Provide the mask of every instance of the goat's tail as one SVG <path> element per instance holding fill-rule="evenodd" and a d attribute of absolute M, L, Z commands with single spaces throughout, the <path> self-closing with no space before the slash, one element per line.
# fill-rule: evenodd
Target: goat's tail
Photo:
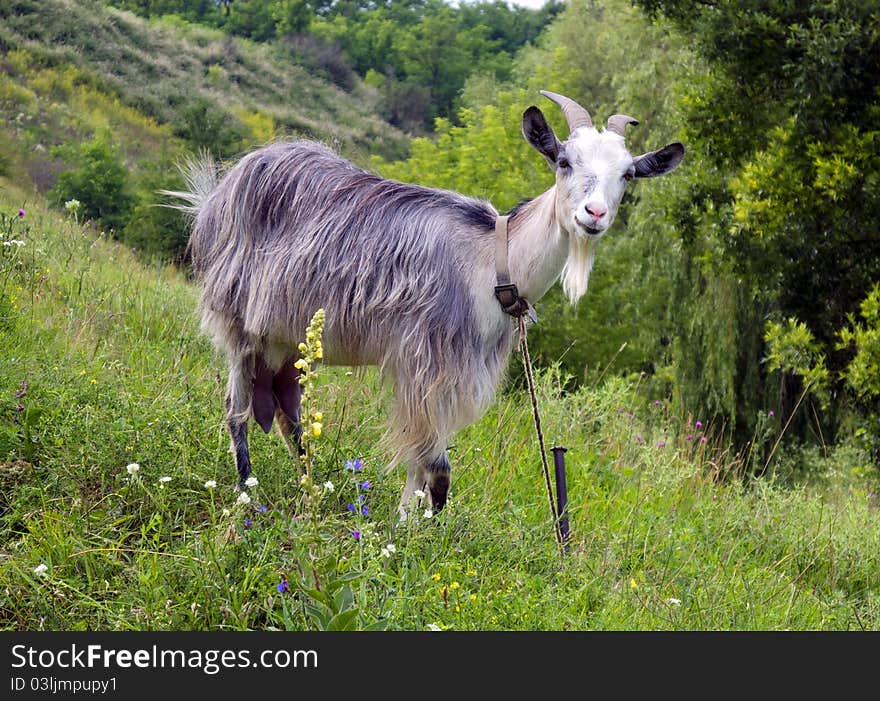
<path fill-rule="evenodd" d="M 187 191 L 159 190 L 158 193 L 178 200 L 178 202 L 162 204 L 164 206 L 178 210 L 195 217 L 204 202 L 216 186 L 218 179 L 218 167 L 211 153 L 203 149 L 197 156 L 190 157 L 178 164 L 178 168 L 185 181 L 187 187 Z"/>

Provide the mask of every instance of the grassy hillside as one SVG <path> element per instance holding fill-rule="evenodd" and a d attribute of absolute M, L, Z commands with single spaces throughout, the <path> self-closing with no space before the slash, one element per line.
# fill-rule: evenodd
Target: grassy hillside
<path fill-rule="evenodd" d="M 102 129 L 109 129 L 133 165 L 146 156 L 181 146 L 172 136 L 217 144 L 217 120 L 245 146 L 266 141 L 276 134 L 301 134 L 336 143 L 352 157 L 364 159 L 370 152 L 398 156 L 406 150 L 406 137 L 375 115 L 375 97 L 361 84 L 350 94 L 322 79 L 295 54 L 278 48 L 235 39 L 213 30 L 168 19 L 151 22 L 90 0 L 18 0 L 0 5 L 0 116 L 6 125 L 0 132 L 0 156 L 10 172 L 10 163 L 23 166 L 41 190 L 50 186 L 62 163 L 50 153 L 53 145 L 86 139 Z"/>
<path fill-rule="evenodd" d="M 459 434 L 451 454 L 454 466 L 451 503 L 441 514 L 427 518 L 420 508 L 402 525 L 394 513 L 404 474 L 382 471 L 389 454 L 377 447 L 385 414 L 383 395 L 373 374 L 320 367 L 310 410 L 323 412 L 323 432 L 313 440 L 312 484 L 302 485 L 299 466 L 290 459 L 276 436 L 252 432 L 256 485 L 249 505 L 240 502 L 222 419 L 223 367 L 197 329 L 194 288 L 172 268 L 145 268 L 129 252 L 73 218 L 62 221 L 6 181 L 0 181 L 0 617 L 3 629 L 318 629 L 322 628 L 461 629 L 877 629 L 880 625 L 880 525 L 876 517 L 876 495 L 855 475 L 830 471 L 824 484 L 786 489 L 769 479 L 742 483 L 734 457 L 715 451 L 711 428 L 669 416 L 664 405 L 642 404 L 634 385 L 616 378 L 566 395 L 552 371 L 539 376 L 545 434 L 550 442 L 567 445 L 573 547 L 564 564 L 553 542 L 527 398 L 517 390 L 504 395 L 483 420 Z M 345 468 L 356 457 L 363 461 L 360 472 Z M 860 456 L 846 455 L 838 463 L 856 464 Z"/>

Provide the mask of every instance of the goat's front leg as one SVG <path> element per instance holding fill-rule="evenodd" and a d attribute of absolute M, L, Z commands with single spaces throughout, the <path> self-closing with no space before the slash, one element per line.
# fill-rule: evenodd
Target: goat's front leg
<path fill-rule="evenodd" d="M 434 511 L 439 511 L 446 505 L 451 479 L 451 467 L 445 450 L 441 455 L 429 463 L 425 471 L 427 479 L 428 493 L 430 494 L 432 507 Z"/>
<path fill-rule="evenodd" d="M 433 512 L 439 512 L 444 507 L 447 501 L 450 484 L 451 468 L 445 451 L 436 458 L 428 462 L 425 467 L 421 461 L 415 460 L 411 461 L 409 466 L 407 480 L 398 509 L 401 519 L 405 521 L 407 514 L 406 510 L 411 504 L 416 490 L 426 490 Z"/>

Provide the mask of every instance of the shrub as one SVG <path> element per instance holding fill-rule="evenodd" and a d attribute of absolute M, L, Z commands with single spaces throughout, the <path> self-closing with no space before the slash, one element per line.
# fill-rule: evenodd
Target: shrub
<path fill-rule="evenodd" d="M 128 171 L 118 151 L 105 135 L 97 135 L 91 141 L 80 144 L 55 147 L 52 152 L 73 167 L 60 174 L 56 183 L 48 195 L 55 204 L 61 205 L 70 200 L 78 200 L 82 206 L 82 217 L 99 220 L 108 229 L 121 230 L 127 222 L 134 203 Z"/>
<path fill-rule="evenodd" d="M 224 158 L 232 155 L 241 148 L 245 130 L 226 113 L 219 110 L 207 99 L 200 98 L 184 110 L 182 117 L 182 124 L 176 128 L 175 134 L 185 139 L 194 150 L 208 149 L 216 156 Z"/>

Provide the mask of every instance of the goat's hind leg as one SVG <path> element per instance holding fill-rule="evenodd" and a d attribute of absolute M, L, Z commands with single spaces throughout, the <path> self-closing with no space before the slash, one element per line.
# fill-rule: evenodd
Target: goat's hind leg
<path fill-rule="evenodd" d="M 300 456 L 304 454 L 302 443 L 302 437 L 303 429 L 301 421 L 301 385 L 299 381 L 300 372 L 294 365 L 295 360 L 292 356 L 283 365 L 279 371 L 275 373 L 272 382 L 272 390 L 276 401 L 275 416 L 281 436 L 291 456 Z M 296 448 L 296 453 L 290 442 L 292 435 Z"/>
<path fill-rule="evenodd" d="M 239 477 L 239 486 L 243 487 L 251 472 L 251 466 L 248 442 L 248 423 L 251 413 L 251 405 L 253 390 L 253 358 L 249 356 L 230 359 L 229 379 L 226 397 L 226 425 L 231 438 L 232 449 Z"/>

